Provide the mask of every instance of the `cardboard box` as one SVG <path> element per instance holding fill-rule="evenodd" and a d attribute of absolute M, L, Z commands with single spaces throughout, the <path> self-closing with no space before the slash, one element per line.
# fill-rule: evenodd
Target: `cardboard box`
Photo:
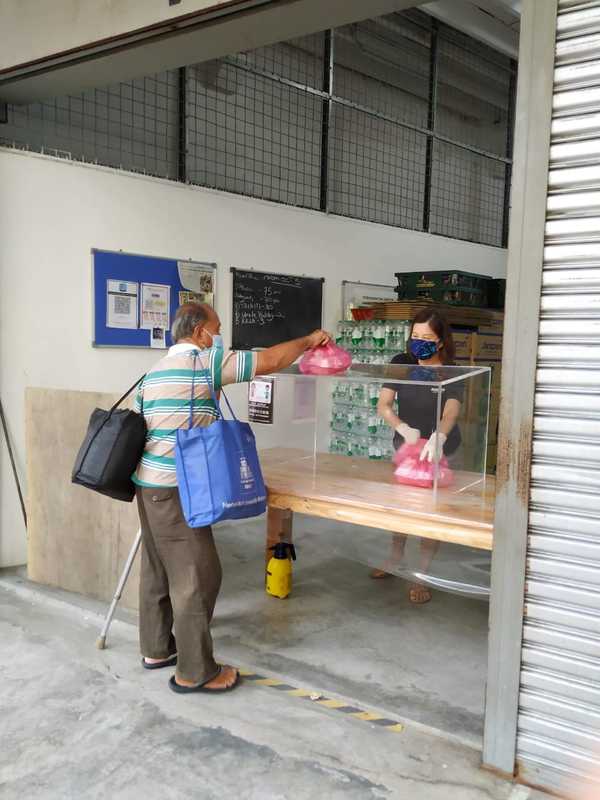
<path fill-rule="evenodd" d="M 456 366 L 464 366 L 490 367 L 491 371 L 490 380 L 490 390 L 488 424 L 488 444 L 496 444 L 497 440 L 500 400 L 502 361 L 495 359 L 478 359 L 456 358 Z M 484 401 L 478 392 L 468 390 L 474 387 L 467 381 L 467 390 L 463 405 L 462 424 L 465 429 L 465 441 L 471 446 L 476 439 L 481 437 L 483 429 L 480 425 L 475 425 L 474 420 L 484 418 L 486 410 L 481 405 Z M 470 425 L 465 423 L 466 419 L 472 421 Z M 477 408 L 473 407 L 477 402 Z"/>
<path fill-rule="evenodd" d="M 483 367 L 491 367 L 490 386 L 490 394 L 492 398 L 499 396 L 501 384 L 502 362 L 501 360 L 486 359 L 474 359 L 473 364 L 474 366 Z"/>
<path fill-rule="evenodd" d="M 497 444 L 488 446 L 487 452 L 487 470 L 486 470 L 488 474 L 495 474 L 497 465 Z"/>
<path fill-rule="evenodd" d="M 472 357 L 473 339 L 474 334 L 472 332 L 458 331 L 453 331 L 452 334 L 455 347 L 455 353 L 457 361 L 464 359 L 470 361 Z"/>
<path fill-rule="evenodd" d="M 497 320 L 490 320 L 485 322 L 478 325 L 478 333 L 481 335 L 498 335 L 502 336 L 504 331 L 504 319 L 499 319 Z"/>
<path fill-rule="evenodd" d="M 490 413 L 493 411 L 498 412 L 500 405 L 500 400 L 501 396 L 500 385 L 496 386 L 493 386 L 490 395 Z"/>
<path fill-rule="evenodd" d="M 495 408 L 491 408 L 490 411 L 488 426 L 488 445 L 497 445 L 498 435 L 499 411 L 499 407 Z"/>
<path fill-rule="evenodd" d="M 472 356 L 476 361 L 484 359 L 491 360 L 501 360 L 502 356 L 503 337 L 498 334 L 484 334 L 478 333 L 473 335 Z"/>

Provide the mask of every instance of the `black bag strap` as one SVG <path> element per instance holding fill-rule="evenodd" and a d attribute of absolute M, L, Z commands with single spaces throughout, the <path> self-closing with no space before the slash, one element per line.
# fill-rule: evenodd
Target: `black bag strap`
<path fill-rule="evenodd" d="M 91 438 L 87 448 L 81 459 L 81 463 L 83 464 L 95 440 L 104 426 L 105 426 L 114 411 L 123 400 L 142 382 L 146 375 L 146 374 L 140 377 L 113 406 L 109 411 L 107 416 Z"/>
<path fill-rule="evenodd" d="M 143 380 L 146 376 L 146 373 L 139 378 L 111 408 L 109 412 L 109 417 L 113 412 L 133 391 Z"/>

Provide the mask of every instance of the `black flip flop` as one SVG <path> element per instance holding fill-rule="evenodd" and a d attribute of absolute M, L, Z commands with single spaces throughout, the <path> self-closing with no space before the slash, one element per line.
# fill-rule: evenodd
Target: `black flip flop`
<path fill-rule="evenodd" d="M 184 694 L 200 692 L 210 694 L 216 694 L 229 692 L 238 686 L 240 677 L 239 672 L 238 671 L 235 682 L 231 686 L 215 689 L 207 688 L 205 683 L 196 686 L 190 687 L 179 685 L 175 680 L 175 676 L 172 676 L 169 680 L 169 686 L 173 692 Z M 220 674 L 221 668 L 217 674 L 207 682 L 207 683 L 215 679 Z"/>
<path fill-rule="evenodd" d="M 160 662 L 151 664 L 146 662 L 143 656 L 141 660 L 142 665 L 145 669 L 152 670 L 173 666 L 177 664 L 177 654 L 174 654 L 165 660 Z"/>

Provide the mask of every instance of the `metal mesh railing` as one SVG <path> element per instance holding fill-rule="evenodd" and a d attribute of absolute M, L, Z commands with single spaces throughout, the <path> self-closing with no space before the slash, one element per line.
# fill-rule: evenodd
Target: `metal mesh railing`
<path fill-rule="evenodd" d="M 7 105 L 7 123 L 0 126 L 0 142 L 54 155 L 93 162 L 124 169 L 143 172 L 165 178 L 177 179 L 177 162 L 178 130 L 177 125 L 178 85 L 176 72 L 166 72 L 157 75 L 121 83 L 105 88 L 91 89 L 76 95 L 65 96 L 23 106 Z"/>
<path fill-rule="evenodd" d="M 499 210 L 503 209 L 506 172 L 504 164 L 443 142 L 435 142 L 433 150 L 430 223 L 429 228 L 430 232 L 461 239 L 493 245 L 502 241 L 504 216 Z"/>
<path fill-rule="evenodd" d="M 393 120 L 426 129 L 428 123 L 431 22 L 427 15 L 419 15 L 420 24 L 415 24 L 407 14 L 396 14 L 336 29 L 334 39 L 334 64 L 333 95 Z"/>
<path fill-rule="evenodd" d="M 218 61 L 206 66 L 189 69 L 187 81 L 186 130 L 186 175 L 191 183 L 310 208 L 319 208 L 321 157 L 322 102 L 318 97 L 262 76 L 229 62 Z M 207 83 L 207 66 L 212 77 Z"/>
<path fill-rule="evenodd" d="M 412 130 L 342 105 L 336 105 L 333 110 L 332 141 L 332 158 L 330 168 L 330 188 L 329 209 L 334 213 L 400 227 L 422 230 L 424 189 L 426 177 L 426 137 Z"/>
<path fill-rule="evenodd" d="M 417 11 L 398 13 L 164 73 L 25 106 L 8 105 L 5 123 L 0 115 L 0 143 L 266 199 L 372 221 L 500 246 L 506 245 L 511 132 L 515 89 L 515 64 L 502 55 Z"/>

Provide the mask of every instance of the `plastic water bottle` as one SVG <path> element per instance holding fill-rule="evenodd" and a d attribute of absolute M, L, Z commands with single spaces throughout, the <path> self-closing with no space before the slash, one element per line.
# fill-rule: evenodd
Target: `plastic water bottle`
<path fill-rule="evenodd" d="M 386 351 L 393 350 L 395 345 L 394 343 L 393 328 L 390 322 L 386 322 L 384 329 L 384 335 L 385 339 L 384 348 Z"/>
<path fill-rule="evenodd" d="M 368 390 L 369 400 L 369 404 L 371 408 L 375 408 L 377 406 L 379 398 L 379 389 L 378 385 L 374 383 L 370 383 Z"/>
<path fill-rule="evenodd" d="M 369 446 L 368 455 L 369 459 L 374 460 L 381 460 L 381 449 L 377 443 L 371 442 Z"/>
<path fill-rule="evenodd" d="M 365 401 L 364 390 L 364 385 L 359 383 L 355 383 L 353 387 L 352 396 L 353 403 L 356 405 L 364 405 Z"/>

